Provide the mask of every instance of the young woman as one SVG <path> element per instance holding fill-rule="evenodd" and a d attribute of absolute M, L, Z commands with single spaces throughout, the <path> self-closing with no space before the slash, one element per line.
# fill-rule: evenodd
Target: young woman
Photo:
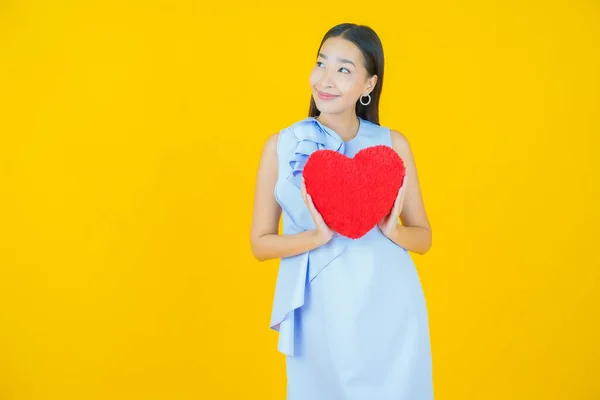
<path fill-rule="evenodd" d="M 425 254 L 431 247 L 432 237 L 430 224 L 424 207 L 414 159 L 407 139 L 403 134 L 380 125 L 378 110 L 383 81 L 384 61 L 382 45 L 376 33 L 370 27 L 342 23 L 328 31 L 320 44 L 315 65 L 310 75 L 311 99 L 309 117 L 294 124 L 267 138 L 258 168 L 251 235 L 252 252 L 258 260 L 281 259 L 270 326 L 279 332 L 279 350 L 286 355 L 287 400 L 428 400 L 433 398 L 432 369 L 427 309 L 419 277 L 409 253 Z M 311 153 L 318 149 L 331 149 L 352 158 L 362 148 L 381 144 L 393 147 L 404 161 L 407 173 L 393 208 L 381 222 L 360 239 L 345 238 L 327 226 L 306 191 L 302 176 L 303 167 Z M 283 219 L 283 234 L 277 233 L 280 215 Z"/>

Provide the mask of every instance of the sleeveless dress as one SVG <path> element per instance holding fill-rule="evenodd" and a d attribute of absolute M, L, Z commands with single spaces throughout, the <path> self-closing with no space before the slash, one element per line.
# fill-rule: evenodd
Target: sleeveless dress
<path fill-rule="evenodd" d="M 287 400 L 433 400 L 432 367 L 427 308 L 418 274 L 409 252 L 389 239 L 376 226 L 360 239 L 350 239 L 336 233 L 328 243 L 308 252 L 281 259 L 277 279 L 270 327 L 279 332 L 278 350 L 286 355 Z M 351 157 L 365 147 L 384 144 L 391 147 L 390 130 L 360 118 L 359 132 L 352 140 L 344 142 L 338 134 L 311 116 L 280 131 L 277 145 L 278 161 L 278 177 L 274 194 L 282 210 L 283 234 L 292 234 L 316 228 L 311 216 L 301 197 L 300 188 L 302 170 L 310 154 L 317 149 L 330 149 Z"/>

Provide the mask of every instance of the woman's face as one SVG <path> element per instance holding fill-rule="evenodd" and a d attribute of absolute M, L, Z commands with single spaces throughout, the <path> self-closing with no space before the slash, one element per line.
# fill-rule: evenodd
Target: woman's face
<path fill-rule="evenodd" d="M 317 107 L 321 113 L 339 113 L 349 109 L 354 109 L 356 103 L 361 95 L 366 95 L 372 91 L 376 83 L 377 76 L 369 77 L 364 64 L 364 58 L 359 48 L 353 43 L 340 37 L 333 37 L 326 40 L 321 47 L 316 63 L 310 75 L 310 83 L 313 97 Z"/>

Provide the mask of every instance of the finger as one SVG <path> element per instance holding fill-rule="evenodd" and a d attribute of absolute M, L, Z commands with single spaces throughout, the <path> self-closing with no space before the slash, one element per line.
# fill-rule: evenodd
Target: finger
<path fill-rule="evenodd" d="M 390 214 L 390 218 L 397 218 L 399 213 L 400 203 L 401 202 L 397 201 L 394 206 L 393 210 L 392 211 Z"/>
<path fill-rule="evenodd" d="M 399 216 L 404 208 L 405 198 L 405 197 L 406 196 L 402 196 L 402 198 L 399 204 L 397 213 L 398 213 Z"/>
<path fill-rule="evenodd" d="M 399 197 L 403 198 L 406 192 L 407 185 L 405 180 L 402 185 L 399 192 Z"/>
<path fill-rule="evenodd" d="M 310 212 L 314 220 L 317 221 L 319 220 L 319 214 L 314 205 L 312 198 L 308 193 L 306 196 L 307 200 L 307 204 Z"/>
<path fill-rule="evenodd" d="M 404 190 L 407 185 L 407 176 L 405 176 L 402 183 L 401 188 L 401 190 Z"/>
<path fill-rule="evenodd" d="M 406 186 L 406 176 L 403 180 L 403 181 L 399 190 L 399 194 L 401 194 L 404 190 Z"/>
<path fill-rule="evenodd" d="M 399 191 L 397 196 L 395 200 L 393 208 L 390 214 L 395 217 L 398 213 L 399 208 L 401 205 L 403 197 L 403 189 L 402 187 Z"/>
<path fill-rule="evenodd" d="M 319 214 L 318 211 L 317 211 L 311 196 L 308 194 L 306 194 L 308 202 L 309 206 L 309 207 L 313 213 L 318 214 Z"/>
<path fill-rule="evenodd" d="M 397 202 L 395 202 L 394 205 L 390 211 L 385 217 L 384 219 L 386 223 L 396 215 L 397 211 Z"/>
<path fill-rule="evenodd" d="M 400 202 L 403 199 L 406 192 L 406 184 L 404 183 L 400 189 L 399 194 Z"/>
<path fill-rule="evenodd" d="M 394 208 L 397 208 L 399 203 L 401 200 L 403 193 L 403 188 L 400 188 L 398 194 L 394 203 Z"/>
<path fill-rule="evenodd" d="M 304 179 L 302 179 L 301 184 L 301 195 L 305 203 L 306 203 L 306 197 L 307 193 L 306 188 L 304 181 Z"/>
<path fill-rule="evenodd" d="M 396 209 L 398 204 L 399 197 L 398 194 L 394 202 L 391 211 L 390 209 L 390 214 L 393 214 L 394 213 Z"/>
<path fill-rule="evenodd" d="M 321 215 L 314 204 L 314 203 L 311 196 L 308 193 L 307 196 L 309 204 L 309 207 L 313 215 L 319 222 L 323 222 L 323 219 Z"/>

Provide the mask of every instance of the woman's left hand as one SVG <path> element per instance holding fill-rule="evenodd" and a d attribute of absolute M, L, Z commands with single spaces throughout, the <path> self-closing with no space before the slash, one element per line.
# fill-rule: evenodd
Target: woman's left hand
<path fill-rule="evenodd" d="M 407 177 L 405 176 L 402 184 L 401 188 L 400 188 L 392 209 L 388 215 L 381 220 L 378 224 L 379 228 L 386 237 L 391 238 L 395 231 L 399 222 L 399 218 L 403 208 L 405 196 L 406 186 Z"/>

